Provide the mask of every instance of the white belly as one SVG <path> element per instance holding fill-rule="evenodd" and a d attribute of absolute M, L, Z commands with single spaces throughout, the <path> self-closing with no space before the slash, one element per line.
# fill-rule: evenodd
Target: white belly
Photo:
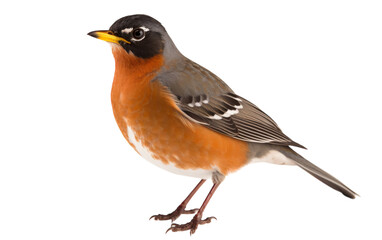
<path fill-rule="evenodd" d="M 127 129 L 128 137 L 129 141 L 135 148 L 138 153 L 144 158 L 155 165 L 166 170 L 176 174 L 194 177 L 205 179 L 211 178 L 213 172 L 212 170 L 198 169 L 185 169 L 177 168 L 174 164 L 170 163 L 169 164 L 165 164 L 160 160 L 153 157 L 154 155 L 149 149 L 141 144 L 141 141 L 137 140 L 137 139 L 133 130 L 128 126 Z"/>

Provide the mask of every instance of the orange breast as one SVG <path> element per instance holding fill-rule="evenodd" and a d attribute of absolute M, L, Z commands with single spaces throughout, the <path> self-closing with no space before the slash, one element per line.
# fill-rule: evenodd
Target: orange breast
<path fill-rule="evenodd" d="M 116 62 L 116 70 L 111 95 L 114 114 L 117 123 L 125 138 L 129 141 L 127 127 L 131 128 L 134 132 L 137 140 L 152 153 L 154 158 L 165 164 L 171 163 L 182 169 L 195 169 L 218 170 L 225 175 L 240 168 L 247 163 L 248 143 L 233 139 L 208 129 L 183 117 L 176 105 L 163 86 L 157 81 L 151 81 L 164 62 L 160 55 L 147 60 L 139 59 L 127 53 L 122 49 L 116 47 L 112 49 Z"/>

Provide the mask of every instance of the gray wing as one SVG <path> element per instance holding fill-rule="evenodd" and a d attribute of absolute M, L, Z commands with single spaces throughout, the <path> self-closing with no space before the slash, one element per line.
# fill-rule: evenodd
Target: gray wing
<path fill-rule="evenodd" d="M 185 61 L 170 69 L 159 74 L 157 78 L 169 91 L 173 96 L 178 106 L 187 118 L 217 132 L 246 142 L 267 143 L 282 145 L 291 145 L 303 148 L 303 146 L 295 142 L 285 135 L 271 118 L 256 106 L 247 100 L 237 95 L 218 77 L 206 69 L 187 59 Z"/>

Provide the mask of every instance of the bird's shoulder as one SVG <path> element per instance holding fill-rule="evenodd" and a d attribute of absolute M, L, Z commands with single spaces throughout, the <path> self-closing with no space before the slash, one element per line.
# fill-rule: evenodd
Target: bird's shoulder
<path fill-rule="evenodd" d="M 173 63 L 163 66 L 161 70 L 157 75 L 155 79 L 161 82 L 161 84 L 167 87 L 175 94 L 179 96 L 195 96 L 203 94 L 214 95 L 219 95 L 223 93 L 229 92 L 233 92 L 231 88 L 222 80 L 216 75 L 207 69 L 196 63 L 186 58 L 182 58 L 182 59 Z"/>

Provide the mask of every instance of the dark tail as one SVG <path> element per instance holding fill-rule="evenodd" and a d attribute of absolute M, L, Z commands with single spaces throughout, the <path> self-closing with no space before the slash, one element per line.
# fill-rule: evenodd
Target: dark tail
<path fill-rule="evenodd" d="M 327 185 L 332 188 L 340 192 L 344 195 L 350 198 L 354 199 L 354 198 L 359 195 L 353 191 L 337 179 L 331 175 L 310 162 L 288 147 L 289 148 L 283 148 L 282 153 L 287 157 L 295 161 L 297 165 L 319 180 Z"/>

